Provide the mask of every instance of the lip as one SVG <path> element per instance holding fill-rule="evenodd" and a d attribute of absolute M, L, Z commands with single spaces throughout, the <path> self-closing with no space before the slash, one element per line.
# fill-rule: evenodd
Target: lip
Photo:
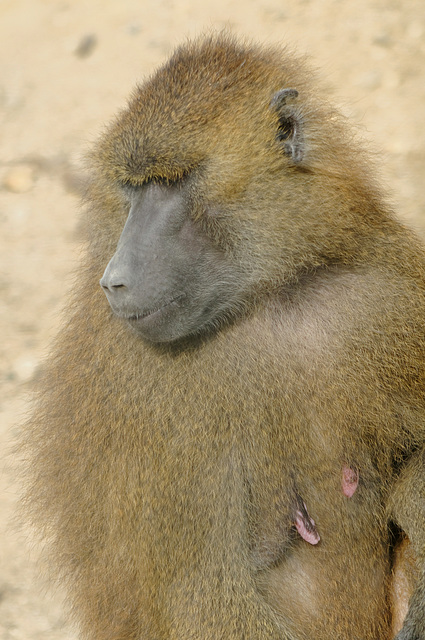
<path fill-rule="evenodd" d="M 162 318 L 165 315 L 174 308 L 178 306 L 178 302 L 183 299 L 184 295 L 179 295 L 159 307 L 155 307 L 146 311 L 140 311 L 125 317 L 126 321 L 130 323 L 130 325 L 136 328 L 142 328 L 147 327 L 152 324 L 153 325 L 158 323 Z"/>

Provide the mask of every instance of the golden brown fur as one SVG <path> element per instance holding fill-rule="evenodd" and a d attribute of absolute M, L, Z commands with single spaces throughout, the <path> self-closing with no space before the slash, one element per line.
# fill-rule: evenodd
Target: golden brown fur
<path fill-rule="evenodd" d="M 198 640 L 371 639 L 389 638 L 387 590 L 390 567 L 388 520 L 395 519 L 423 555 L 425 534 L 421 527 L 422 465 L 409 460 L 425 439 L 425 256 L 419 242 L 393 218 L 371 178 L 361 152 L 300 59 L 284 53 L 214 37 L 185 45 L 138 90 L 92 152 L 93 180 L 87 207 L 89 245 L 64 326 L 41 382 L 38 404 L 26 433 L 31 479 L 27 495 L 28 510 L 50 540 L 55 562 L 85 637 L 98 640 Z M 128 211 L 121 184 L 141 185 L 151 180 L 174 181 L 188 175 L 193 181 L 192 218 L 232 259 L 251 286 L 245 301 L 216 320 L 215 327 L 174 344 L 156 345 L 145 342 L 112 313 L 98 283 L 115 248 Z M 269 102 L 281 87 L 296 87 L 295 117 L 303 126 L 305 156 L 298 166 L 276 144 L 277 117 Z M 293 491 L 301 495 L 320 532 L 320 543 L 313 547 L 297 536 L 293 526 Z M 349 500 L 340 489 L 343 464 L 359 470 L 360 486 Z"/>

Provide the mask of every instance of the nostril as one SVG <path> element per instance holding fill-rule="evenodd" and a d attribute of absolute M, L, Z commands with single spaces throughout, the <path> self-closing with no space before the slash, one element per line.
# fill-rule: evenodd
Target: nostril
<path fill-rule="evenodd" d="M 114 282 L 113 280 L 103 277 L 100 281 L 99 283 L 101 287 L 105 292 L 109 292 L 111 293 L 119 289 L 125 289 L 126 285 L 124 283 L 117 281 L 119 282 Z"/>

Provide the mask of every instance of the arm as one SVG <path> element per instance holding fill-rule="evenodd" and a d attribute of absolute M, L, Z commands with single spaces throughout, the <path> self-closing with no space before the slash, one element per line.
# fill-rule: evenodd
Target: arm
<path fill-rule="evenodd" d="M 409 460 L 398 479 L 389 504 L 391 518 L 399 525 L 408 536 L 413 547 L 418 566 L 418 578 L 412 595 L 409 602 L 409 609 L 402 628 L 396 638 L 398 640 L 425 640 L 425 449 L 420 449 Z"/>

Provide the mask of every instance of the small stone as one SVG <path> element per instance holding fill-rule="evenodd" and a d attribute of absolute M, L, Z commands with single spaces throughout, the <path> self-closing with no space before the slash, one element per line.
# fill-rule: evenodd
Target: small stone
<path fill-rule="evenodd" d="M 8 171 L 3 181 L 3 186 L 8 190 L 14 193 L 23 193 L 29 191 L 34 186 L 35 178 L 35 173 L 33 167 L 26 165 L 20 165 L 12 168 Z"/>
<path fill-rule="evenodd" d="M 13 368 L 13 372 L 17 377 L 19 381 L 25 382 L 31 380 L 34 374 L 38 364 L 38 362 L 36 359 L 27 357 L 21 357 L 14 362 Z"/>
<path fill-rule="evenodd" d="M 140 24 L 136 22 L 132 22 L 127 25 L 126 29 L 126 33 L 132 36 L 136 36 L 140 34 L 142 30 L 142 28 Z"/>
<path fill-rule="evenodd" d="M 89 57 L 93 52 L 97 44 L 97 38 L 95 34 L 90 34 L 83 36 L 74 52 L 77 57 L 84 58 Z"/>
<path fill-rule="evenodd" d="M 385 48 L 389 48 L 392 46 L 393 42 L 391 37 L 389 33 L 383 32 L 376 35 L 373 40 L 373 43 L 381 47 Z"/>

